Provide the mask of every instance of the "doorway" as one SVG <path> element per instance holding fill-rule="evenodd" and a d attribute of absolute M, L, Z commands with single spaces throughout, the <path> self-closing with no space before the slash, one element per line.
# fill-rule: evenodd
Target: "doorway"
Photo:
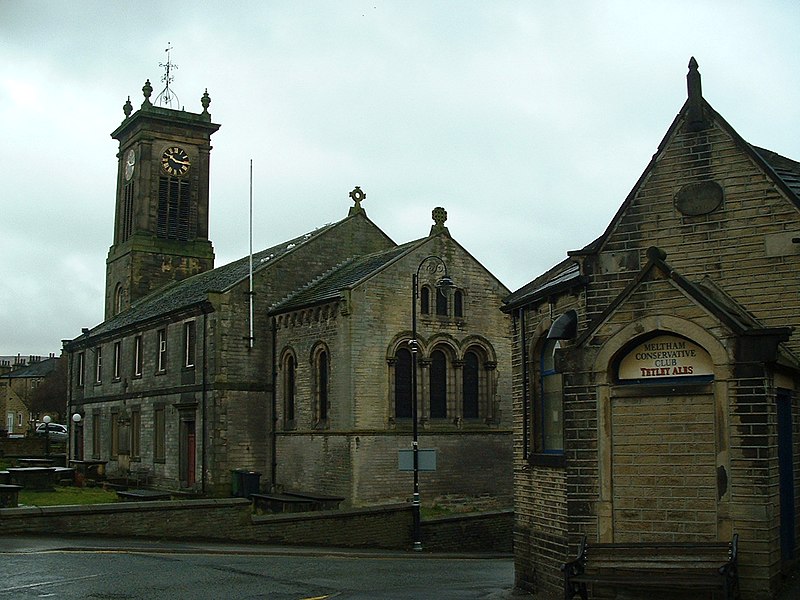
<path fill-rule="evenodd" d="M 180 425 L 179 458 L 179 475 L 182 488 L 193 488 L 196 482 L 196 431 L 194 418 L 181 418 Z"/>

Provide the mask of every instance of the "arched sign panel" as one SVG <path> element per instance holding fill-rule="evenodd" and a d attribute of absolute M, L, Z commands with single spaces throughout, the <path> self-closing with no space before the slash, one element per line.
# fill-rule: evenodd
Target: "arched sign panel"
<path fill-rule="evenodd" d="M 709 353 L 698 345 L 682 337 L 671 335 L 660 335 L 649 339 L 633 347 L 620 361 L 617 376 L 619 381 L 656 382 L 661 379 L 668 379 L 691 377 L 713 377 L 713 364 Z"/>

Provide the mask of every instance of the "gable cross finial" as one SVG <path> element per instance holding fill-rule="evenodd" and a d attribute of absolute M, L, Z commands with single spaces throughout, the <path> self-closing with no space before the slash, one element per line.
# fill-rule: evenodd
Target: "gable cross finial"
<path fill-rule="evenodd" d="M 349 193 L 349 197 L 355 202 L 354 206 L 350 208 L 349 215 L 361 212 L 364 210 L 361 206 L 361 202 L 366 198 L 366 193 L 361 190 L 360 186 L 355 186 L 355 188 Z"/>
<path fill-rule="evenodd" d="M 161 76 L 161 81 L 165 83 L 164 89 L 160 92 L 156 98 L 156 104 L 159 105 L 173 108 L 173 99 L 178 108 L 180 108 L 179 99 L 172 89 L 171 91 L 170 85 L 175 77 L 170 73 L 179 66 L 171 62 L 170 53 L 172 49 L 171 42 L 169 42 L 165 51 L 167 55 L 167 61 L 164 63 L 158 63 L 160 67 L 165 69 L 165 73 Z"/>
<path fill-rule="evenodd" d="M 449 234 L 449 230 L 444 224 L 447 219 L 447 211 L 442 207 L 435 207 L 432 212 L 432 217 L 434 221 L 434 224 L 431 228 L 430 235 L 434 235 L 440 233 L 445 233 Z"/>

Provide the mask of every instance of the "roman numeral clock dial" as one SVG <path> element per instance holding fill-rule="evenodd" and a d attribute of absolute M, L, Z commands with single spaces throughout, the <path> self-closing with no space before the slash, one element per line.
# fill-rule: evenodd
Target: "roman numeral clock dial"
<path fill-rule="evenodd" d="M 162 155 L 161 162 L 163 170 L 170 175 L 179 177 L 185 175 L 189 170 L 191 163 L 187 153 L 181 148 L 176 146 L 167 148 Z"/>

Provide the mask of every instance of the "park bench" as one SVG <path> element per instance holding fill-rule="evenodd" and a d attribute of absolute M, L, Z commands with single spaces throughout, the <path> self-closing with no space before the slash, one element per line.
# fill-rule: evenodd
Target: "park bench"
<path fill-rule="evenodd" d="M 721 592 L 725 600 L 737 600 L 739 596 L 737 557 L 738 534 L 734 534 L 731 542 L 653 542 L 619 543 L 588 543 L 585 536 L 581 541 L 577 558 L 564 564 L 562 568 L 564 575 L 564 599 L 570 600 L 577 595 L 584 600 L 588 600 L 588 585 L 610 588 L 670 592 L 691 590 L 698 592 Z"/>
<path fill-rule="evenodd" d="M 334 510 L 339 508 L 340 503 L 344 501 L 345 498 L 340 496 L 332 496 L 301 492 L 294 492 L 286 490 L 288 491 L 284 491 L 284 495 L 312 501 L 312 510 Z"/>

